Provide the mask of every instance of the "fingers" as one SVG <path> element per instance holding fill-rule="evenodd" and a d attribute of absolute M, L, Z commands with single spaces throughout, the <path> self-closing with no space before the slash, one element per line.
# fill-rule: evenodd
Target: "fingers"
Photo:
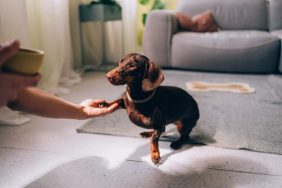
<path fill-rule="evenodd" d="M 93 100 L 91 99 L 87 99 L 83 101 L 80 103 L 80 106 L 91 106 L 90 103 L 91 105 Z"/>
<path fill-rule="evenodd" d="M 119 105 L 120 104 L 116 103 L 110 106 L 106 107 L 91 108 L 94 110 L 92 111 L 95 111 L 97 116 L 103 116 L 107 114 L 111 113 L 118 109 Z"/>
<path fill-rule="evenodd" d="M 18 97 L 18 92 L 22 89 L 26 87 L 34 86 L 38 83 L 40 79 L 40 75 L 37 75 L 33 77 L 29 76 L 23 76 L 19 75 L 11 74 L 0 73 L 0 106 L 6 105 L 10 102 L 11 102 L 15 101 Z"/>
<path fill-rule="evenodd" d="M 17 90 L 9 90 L 9 88 L 7 88 L 3 93 L 3 90 L 0 94 L 0 107 L 3 106 L 7 105 L 8 103 L 8 102 L 16 100 L 17 96 Z"/>
<path fill-rule="evenodd" d="M 92 99 L 87 99 L 85 100 L 80 103 L 80 105 L 85 106 L 89 106 L 96 107 L 97 105 L 97 104 L 105 102 L 105 100 L 99 99 L 94 100 Z"/>
<path fill-rule="evenodd" d="M 38 74 L 34 75 L 34 79 L 39 80 L 37 81 L 41 80 L 41 76 L 42 77 L 40 73 L 36 73 Z"/>
<path fill-rule="evenodd" d="M 92 117 L 105 116 L 105 115 L 113 112 L 119 108 L 119 104 L 117 103 L 114 104 L 108 107 L 99 107 L 87 106 L 79 105 L 83 107 L 84 108 L 81 108 L 85 113 L 88 118 Z M 98 101 L 100 101 L 99 99 Z"/>
<path fill-rule="evenodd" d="M 102 99 L 97 99 L 95 100 L 91 99 L 87 99 L 83 101 L 78 105 L 83 107 L 82 110 L 84 111 L 88 118 L 93 117 L 103 116 L 107 114 L 111 113 L 120 108 L 119 101 L 120 100 L 117 100 L 113 102 L 109 103 Z M 106 105 L 101 105 L 101 104 L 105 104 Z"/>
<path fill-rule="evenodd" d="M 19 41 L 16 40 L 11 43 L 6 45 L 5 45 L 1 47 L 0 48 L 0 65 L 5 63 L 5 61 L 6 61 L 14 55 L 16 54 L 20 46 L 20 45 Z"/>
<path fill-rule="evenodd" d="M 107 114 L 108 113 L 112 113 L 113 112 L 119 108 L 119 103 L 115 103 L 113 104 L 107 108 L 106 109 Z"/>
<path fill-rule="evenodd" d="M 83 101 L 79 104 L 82 106 L 96 107 L 101 108 L 105 108 L 110 106 L 116 103 L 119 103 L 119 100 L 114 101 L 109 103 L 102 99 L 94 99 L 96 100 L 91 99 L 87 99 Z"/>
<path fill-rule="evenodd" d="M 121 104 L 119 103 L 121 103 L 123 99 L 118 99 L 116 100 L 115 100 L 111 102 L 109 102 L 109 105 L 111 105 L 115 103 Z"/>
<path fill-rule="evenodd" d="M 10 74 L 3 74 L 5 78 L 5 80 L 9 81 L 11 85 L 11 87 L 15 88 L 16 89 L 20 89 L 26 87 L 38 85 L 36 84 L 39 82 L 40 78 L 40 76 L 30 77 L 32 76 L 25 76 Z"/>

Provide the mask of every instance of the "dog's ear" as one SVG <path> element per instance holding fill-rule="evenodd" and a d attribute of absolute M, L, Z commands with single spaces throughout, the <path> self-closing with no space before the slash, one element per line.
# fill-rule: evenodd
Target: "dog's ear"
<path fill-rule="evenodd" d="M 147 66 L 147 72 L 144 79 L 142 81 L 142 87 L 143 91 L 148 91 L 152 90 L 157 87 L 163 82 L 164 78 L 164 77 L 160 68 L 152 62 L 150 61 Z"/>

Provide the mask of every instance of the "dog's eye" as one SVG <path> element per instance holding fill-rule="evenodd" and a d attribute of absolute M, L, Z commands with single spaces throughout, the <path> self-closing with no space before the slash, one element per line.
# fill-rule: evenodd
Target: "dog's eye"
<path fill-rule="evenodd" d="M 136 65 L 132 64 L 130 64 L 129 67 L 132 68 L 136 68 Z"/>
<path fill-rule="evenodd" d="M 128 70 L 133 71 L 137 69 L 137 68 L 132 66 L 131 68 L 130 66 Z"/>
<path fill-rule="evenodd" d="M 137 66 L 133 64 L 128 64 L 126 68 L 128 69 L 126 70 L 132 70 L 130 71 L 135 70 L 136 70 Z"/>

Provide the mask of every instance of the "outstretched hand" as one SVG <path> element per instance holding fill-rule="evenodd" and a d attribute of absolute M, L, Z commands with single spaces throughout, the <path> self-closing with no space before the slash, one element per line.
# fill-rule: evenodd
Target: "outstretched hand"
<path fill-rule="evenodd" d="M 80 104 L 81 109 L 82 109 L 86 116 L 86 118 L 94 117 L 103 116 L 107 114 L 111 113 L 120 108 L 119 105 L 120 104 L 116 101 L 109 103 L 104 100 L 100 99 L 92 100 L 94 99 L 87 99 L 83 101 Z"/>

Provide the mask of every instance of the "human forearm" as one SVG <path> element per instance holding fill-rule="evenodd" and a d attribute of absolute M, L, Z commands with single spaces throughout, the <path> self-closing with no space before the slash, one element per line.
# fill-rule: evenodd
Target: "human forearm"
<path fill-rule="evenodd" d="M 8 105 L 11 109 L 18 110 L 38 115 L 51 118 L 58 118 L 79 119 L 83 119 L 87 118 L 87 116 L 84 112 L 82 108 L 84 108 L 78 105 L 64 100 L 48 93 L 36 88 L 30 87 L 29 88 L 25 88 L 19 91 L 17 99 Z"/>

